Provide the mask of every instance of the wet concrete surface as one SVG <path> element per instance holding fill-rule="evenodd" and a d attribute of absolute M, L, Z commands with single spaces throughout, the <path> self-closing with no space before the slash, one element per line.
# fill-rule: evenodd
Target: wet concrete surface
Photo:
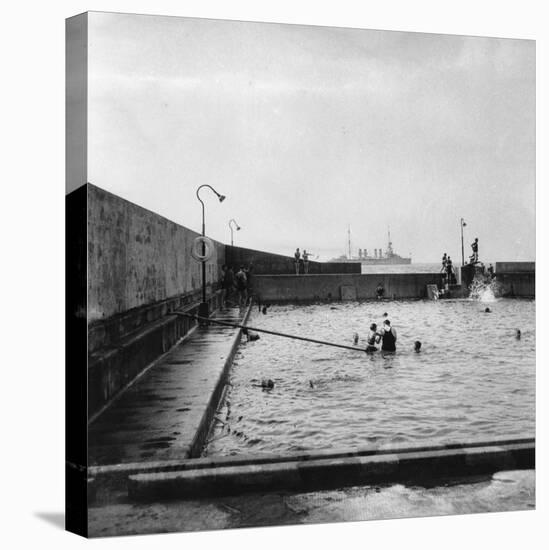
<path fill-rule="evenodd" d="M 217 325 L 211 325 L 206 327 L 199 327 L 186 339 L 169 352 L 138 380 L 117 400 L 89 426 L 88 434 L 89 450 L 89 466 L 187 458 L 192 442 L 199 427 L 234 341 L 238 333 L 238 329 Z M 230 308 L 216 314 L 215 319 L 240 323 L 244 311 L 237 308 Z"/>
<path fill-rule="evenodd" d="M 461 479 L 430 487 L 400 485 L 351 487 L 343 489 L 302 493 L 281 493 L 255 494 L 233 497 L 173 501 L 145 505 L 130 502 L 124 492 L 112 493 L 101 505 L 89 507 L 89 532 L 92 537 L 183 531 L 209 530 L 231 528 L 352 521 L 524 510 L 535 509 L 535 470 L 518 470 L 499 472 L 490 477 Z"/>

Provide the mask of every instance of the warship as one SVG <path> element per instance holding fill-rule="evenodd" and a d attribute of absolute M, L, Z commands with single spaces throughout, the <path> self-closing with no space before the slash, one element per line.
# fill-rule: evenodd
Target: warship
<path fill-rule="evenodd" d="M 394 251 L 391 239 L 390 229 L 388 227 L 388 242 L 386 250 L 374 248 L 373 251 L 373 255 L 369 254 L 367 249 L 358 248 L 358 255 L 353 256 L 351 250 L 351 232 L 349 226 L 347 243 L 348 247 L 347 254 L 333 259 L 334 262 L 353 263 L 360 263 L 364 265 L 404 265 L 413 263 L 411 257 L 403 257 L 399 255 Z"/>

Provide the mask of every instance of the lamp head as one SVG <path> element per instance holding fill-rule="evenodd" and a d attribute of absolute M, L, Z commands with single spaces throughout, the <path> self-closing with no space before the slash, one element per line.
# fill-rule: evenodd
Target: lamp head
<path fill-rule="evenodd" d="M 218 193 L 219 202 L 223 202 L 225 200 L 226 196 L 224 195 L 219 195 Z"/>
<path fill-rule="evenodd" d="M 236 229 L 238 232 L 241 228 L 241 227 L 237 225 Z"/>

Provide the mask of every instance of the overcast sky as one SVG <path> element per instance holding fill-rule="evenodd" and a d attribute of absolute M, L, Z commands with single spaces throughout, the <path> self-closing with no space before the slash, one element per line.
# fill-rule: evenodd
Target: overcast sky
<path fill-rule="evenodd" d="M 206 205 L 207 235 L 225 242 L 230 242 L 229 220 L 234 217 L 243 229 L 234 235 L 237 245 L 289 254 L 299 245 L 326 259 L 346 251 L 347 227 L 351 225 L 353 250 L 386 247 L 388 225 L 396 251 L 418 262 L 438 261 L 443 251 L 460 259 L 460 216 L 465 218 L 466 255 L 473 237 L 479 236 L 481 260 L 534 260 L 535 253 L 535 45 L 533 41 L 206 20 L 166 17 L 89 13 L 88 181 L 199 232 L 202 212 L 194 192 L 200 184 L 209 184 L 228 197 L 221 205 L 207 189 L 200 191 Z"/>

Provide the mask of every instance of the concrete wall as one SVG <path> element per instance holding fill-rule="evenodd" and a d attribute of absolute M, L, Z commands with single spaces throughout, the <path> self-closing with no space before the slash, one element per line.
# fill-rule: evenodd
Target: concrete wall
<path fill-rule="evenodd" d="M 502 284 L 502 295 L 512 297 L 535 297 L 535 262 L 496 262 L 495 267 L 496 281 Z M 466 265 L 461 268 L 461 278 L 465 288 L 470 286 L 477 270 L 484 273 L 481 267 L 477 268 L 472 265 Z"/>
<path fill-rule="evenodd" d="M 92 185 L 88 184 L 68 197 L 85 191 L 83 220 L 87 227 L 87 313 L 87 360 L 88 418 L 92 418 L 153 361 L 167 351 L 196 324 L 182 317 L 170 315 L 172 310 L 183 308 L 193 312 L 201 300 L 202 277 L 201 265 L 191 257 L 191 247 L 197 233 Z M 225 260 L 225 246 L 214 241 L 214 255 L 207 265 L 208 300 L 213 311 L 220 305 L 220 293 L 215 291 L 220 274 L 220 266 Z"/>
<path fill-rule="evenodd" d="M 495 266 L 496 280 L 503 285 L 503 293 L 505 296 L 520 297 L 535 297 L 535 262 L 496 262 Z"/>
<path fill-rule="evenodd" d="M 406 298 L 426 298 L 426 284 L 442 285 L 442 275 L 437 273 L 429 274 L 386 274 L 382 275 L 366 274 L 343 274 L 298 276 L 294 275 L 260 275 L 254 278 L 254 291 L 262 303 L 269 302 L 329 301 L 345 299 L 353 300 L 376 299 L 375 289 L 380 282 L 385 290 L 385 297 L 401 299 Z"/>
<path fill-rule="evenodd" d="M 496 262 L 495 267 L 495 272 L 499 274 L 500 273 L 506 273 L 529 272 L 535 272 L 535 262 Z"/>
<path fill-rule="evenodd" d="M 158 215 L 92 185 L 88 185 L 88 322 L 92 323 L 129 310 L 177 296 L 198 291 L 201 287 L 201 265 L 191 257 L 191 248 L 193 241 L 199 234 Z M 220 273 L 219 267 L 224 261 L 224 245 L 216 242 L 214 255 L 207 265 L 207 283 L 217 282 Z"/>
<path fill-rule="evenodd" d="M 238 247 L 226 246 L 226 263 L 233 266 L 233 267 L 253 265 L 253 274 L 295 274 L 295 262 L 293 256 L 287 256 L 261 251 Z M 327 262 L 323 262 L 309 261 L 309 274 L 316 274 L 347 273 L 361 273 L 361 263 Z M 301 261 L 300 272 L 303 273 L 303 264 Z"/>
<path fill-rule="evenodd" d="M 535 272 L 517 272 L 513 273 L 496 273 L 496 280 L 503 285 L 503 295 L 513 297 L 535 297 Z"/>

